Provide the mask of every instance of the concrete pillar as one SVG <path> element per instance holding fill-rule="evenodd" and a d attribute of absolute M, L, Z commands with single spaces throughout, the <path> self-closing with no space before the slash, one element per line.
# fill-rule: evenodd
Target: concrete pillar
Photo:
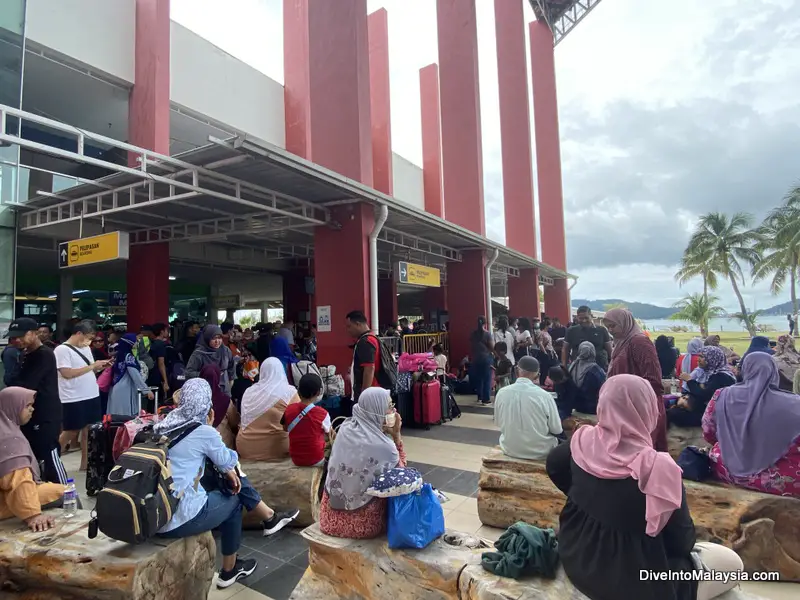
<path fill-rule="evenodd" d="M 508 277 L 509 314 L 514 317 L 540 317 L 539 288 L 539 284 L 538 280 L 539 274 L 538 269 L 524 269 L 520 271 L 520 277 Z"/>
<path fill-rule="evenodd" d="M 369 69 L 366 0 L 338 0 L 334 2 L 321 2 L 313 0 L 284 0 L 284 84 L 287 150 L 366 185 L 373 186 L 371 135 Z"/>
<path fill-rule="evenodd" d="M 370 105 L 373 172 L 373 188 L 393 196 L 393 173 L 391 131 L 391 117 L 389 60 L 388 17 L 386 9 L 382 8 L 372 13 L 368 17 L 369 63 Z"/>
<path fill-rule="evenodd" d="M 423 177 L 425 210 L 439 217 L 445 218 L 445 210 L 442 183 L 442 150 L 440 108 L 439 73 L 438 65 L 434 63 L 420 69 L 420 88 L 421 110 Z"/>
<path fill-rule="evenodd" d="M 170 0 L 136 0 L 135 13 L 136 18 L 135 39 L 135 82 L 131 93 L 129 107 L 129 140 L 131 144 L 169 155 L 170 133 Z"/>
<path fill-rule="evenodd" d="M 265 323 L 269 322 L 269 312 L 268 314 L 269 307 L 269 303 L 267 302 L 263 302 L 261 308 L 261 323 Z"/>
<path fill-rule="evenodd" d="M 284 83 L 286 126 L 286 146 L 289 151 L 369 186 L 373 185 L 372 133 L 370 111 L 370 72 L 366 0 L 338 0 L 334 2 L 321 2 L 313 0 L 284 0 Z M 368 237 L 374 225 L 374 212 L 371 206 L 358 204 L 334 208 L 332 217 L 343 226 L 340 230 L 318 227 L 314 235 L 315 254 L 314 267 L 316 307 L 331 307 L 332 332 L 318 332 L 318 357 L 320 364 L 335 364 L 341 373 L 346 373 L 352 360 L 351 340 L 345 330 L 344 315 L 353 310 L 363 310 L 369 320 Z"/>
<path fill-rule="evenodd" d="M 486 318 L 487 312 L 485 285 L 479 284 L 485 281 L 485 258 L 482 249 L 462 252 L 462 262 L 452 262 L 448 264 L 447 283 L 447 296 L 455 300 L 449 306 L 449 320 L 450 360 L 451 364 L 459 364 L 462 359 L 470 353 L 470 345 L 469 340 L 470 334 L 477 328 L 477 319 L 482 316 Z M 481 293 L 476 293 L 476 287 Z"/>
<path fill-rule="evenodd" d="M 537 255 L 536 230 L 533 186 L 526 56 L 525 27 L 523 8 L 523 0 L 494 0 L 498 72 L 502 167 L 505 216 L 506 246 L 533 258 Z"/>
<path fill-rule="evenodd" d="M 169 315 L 169 243 L 153 243 L 130 246 L 127 274 L 127 319 L 129 332 L 138 332 L 142 324 L 167 323 Z"/>
<path fill-rule="evenodd" d="M 64 335 L 64 329 L 67 323 L 73 316 L 73 293 L 74 289 L 72 273 L 62 270 L 59 274 L 59 285 L 57 301 L 57 317 L 54 335 L 55 339 L 63 341 L 69 337 Z"/>
<path fill-rule="evenodd" d="M 478 67 L 478 53 L 475 0 L 437 0 L 437 15 L 443 178 L 445 212 L 449 221 L 481 235 L 485 235 L 481 130 Z"/>
<path fill-rule="evenodd" d="M 310 312 L 310 296 L 307 292 L 306 287 L 306 278 L 309 272 L 306 268 L 296 269 L 283 274 L 283 293 L 284 320 L 292 319 L 296 324 L 301 321 L 300 317 L 301 313 Z"/>
<path fill-rule="evenodd" d="M 392 275 L 378 279 L 379 313 L 379 333 L 382 333 L 389 324 L 397 321 L 398 317 L 398 305 L 397 286 L 396 281 Z"/>
<path fill-rule="evenodd" d="M 534 110 L 534 127 L 536 143 L 536 157 L 539 198 L 539 215 L 542 222 L 548 225 L 541 230 L 542 262 L 566 271 L 566 248 L 564 222 L 559 126 L 554 53 L 554 41 L 552 33 L 545 23 L 537 21 L 530 24 L 531 67 Z M 557 280 L 554 286 L 545 287 L 545 312 L 550 316 L 557 316 L 564 322 L 570 318 L 570 298 L 566 280 Z"/>
<path fill-rule="evenodd" d="M 423 316 L 427 322 L 431 321 L 433 312 L 448 311 L 448 287 L 444 284 L 441 288 L 427 288 L 423 293 Z"/>
<path fill-rule="evenodd" d="M 335 364 L 339 372 L 346 373 L 352 361 L 352 340 L 347 334 L 345 328 L 345 315 L 352 310 L 362 310 L 371 324 L 369 293 L 369 235 L 374 226 L 374 209 L 365 203 L 334 208 L 332 218 L 342 224 L 342 229 L 317 228 L 315 235 L 315 249 L 314 272 L 316 286 L 314 299 L 317 310 L 321 307 L 330 307 L 331 323 L 331 332 L 318 331 L 318 364 Z M 311 318 L 316 322 L 316 313 Z"/>

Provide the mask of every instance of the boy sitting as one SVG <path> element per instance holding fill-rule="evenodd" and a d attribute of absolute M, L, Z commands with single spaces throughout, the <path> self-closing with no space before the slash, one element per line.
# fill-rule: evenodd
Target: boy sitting
<path fill-rule="evenodd" d="M 508 352 L 508 348 L 506 342 L 497 342 L 494 347 L 496 356 L 495 361 L 495 393 L 504 387 L 511 384 L 513 366 L 510 360 L 507 356 Z"/>
<path fill-rule="evenodd" d="M 289 435 L 289 453 L 293 463 L 297 466 L 322 466 L 324 462 L 324 452 L 326 436 L 331 430 L 331 422 L 329 414 L 324 408 L 316 406 L 315 402 L 320 399 L 322 390 L 322 382 L 319 376 L 313 373 L 308 373 L 300 379 L 297 390 L 301 402 L 288 405 L 281 420 L 282 425 Z"/>

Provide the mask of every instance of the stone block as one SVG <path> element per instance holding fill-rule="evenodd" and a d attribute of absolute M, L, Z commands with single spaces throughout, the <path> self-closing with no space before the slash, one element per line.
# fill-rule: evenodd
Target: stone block
<path fill-rule="evenodd" d="M 245 461 L 241 463 L 242 470 L 267 505 L 276 510 L 283 510 L 294 507 L 301 511 L 292 526 L 307 527 L 319 520 L 319 491 L 323 474 L 323 467 L 296 467 L 289 458 L 281 461 L 267 462 Z M 258 523 L 245 515 L 245 527 L 256 527 Z"/>
<path fill-rule="evenodd" d="M 146 544 L 131 545 L 113 540 L 100 533 L 94 540 L 88 539 L 87 532 L 91 511 L 80 511 L 70 519 L 63 518 L 59 509 L 51 512 L 57 519 L 56 528 L 35 534 L 17 519 L 0 520 L 0 585 L 9 598 L 76 600 L 193 600 L 207 597 L 214 573 L 215 543 L 210 533 L 179 540 L 154 539 Z"/>
<path fill-rule="evenodd" d="M 720 543 L 735 550 L 741 557 L 748 571 L 779 571 L 784 580 L 800 581 L 800 499 L 776 496 L 719 484 L 701 483 L 684 480 L 688 502 L 699 540 Z M 558 528 L 559 516 L 566 498 L 551 482 L 546 472 L 544 462 L 518 459 L 505 456 L 499 448 L 495 448 L 484 457 L 479 480 L 478 515 L 483 524 L 504 529 L 519 520 L 541 527 Z"/>

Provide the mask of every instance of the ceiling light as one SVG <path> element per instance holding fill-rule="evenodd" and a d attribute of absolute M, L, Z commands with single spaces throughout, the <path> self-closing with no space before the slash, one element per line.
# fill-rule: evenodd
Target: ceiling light
<path fill-rule="evenodd" d="M 176 276 L 170 275 L 169 275 L 168 279 L 171 281 L 173 281 L 177 279 Z"/>

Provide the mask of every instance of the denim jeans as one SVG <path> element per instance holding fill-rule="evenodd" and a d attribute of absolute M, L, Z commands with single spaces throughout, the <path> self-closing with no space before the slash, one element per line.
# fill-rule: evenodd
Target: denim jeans
<path fill-rule="evenodd" d="M 491 356 L 487 355 L 475 358 L 471 366 L 470 381 L 474 387 L 479 401 L 486 403 L 490 402 L 491 396 L 491 373 L 492 361 Z"/>
<path fill-rule="evenodd" d="M 229 556 L 237 553 L 241 544 L 242 528 L 242 507 L 251 510 L 257 506 L 261 499 L 258 493 L 249 482 L 245 476 L 241 480 L 242 487 L 239 494 L 229 496 L 217 491 L 209 492 L 206 504 L 203 508 L 194 518 L 175 529 L 159 535 L 166 538 L 184 538 L 196 535 L 219 528 L 221 535 L 221 551 L 223 556 Z"/>

